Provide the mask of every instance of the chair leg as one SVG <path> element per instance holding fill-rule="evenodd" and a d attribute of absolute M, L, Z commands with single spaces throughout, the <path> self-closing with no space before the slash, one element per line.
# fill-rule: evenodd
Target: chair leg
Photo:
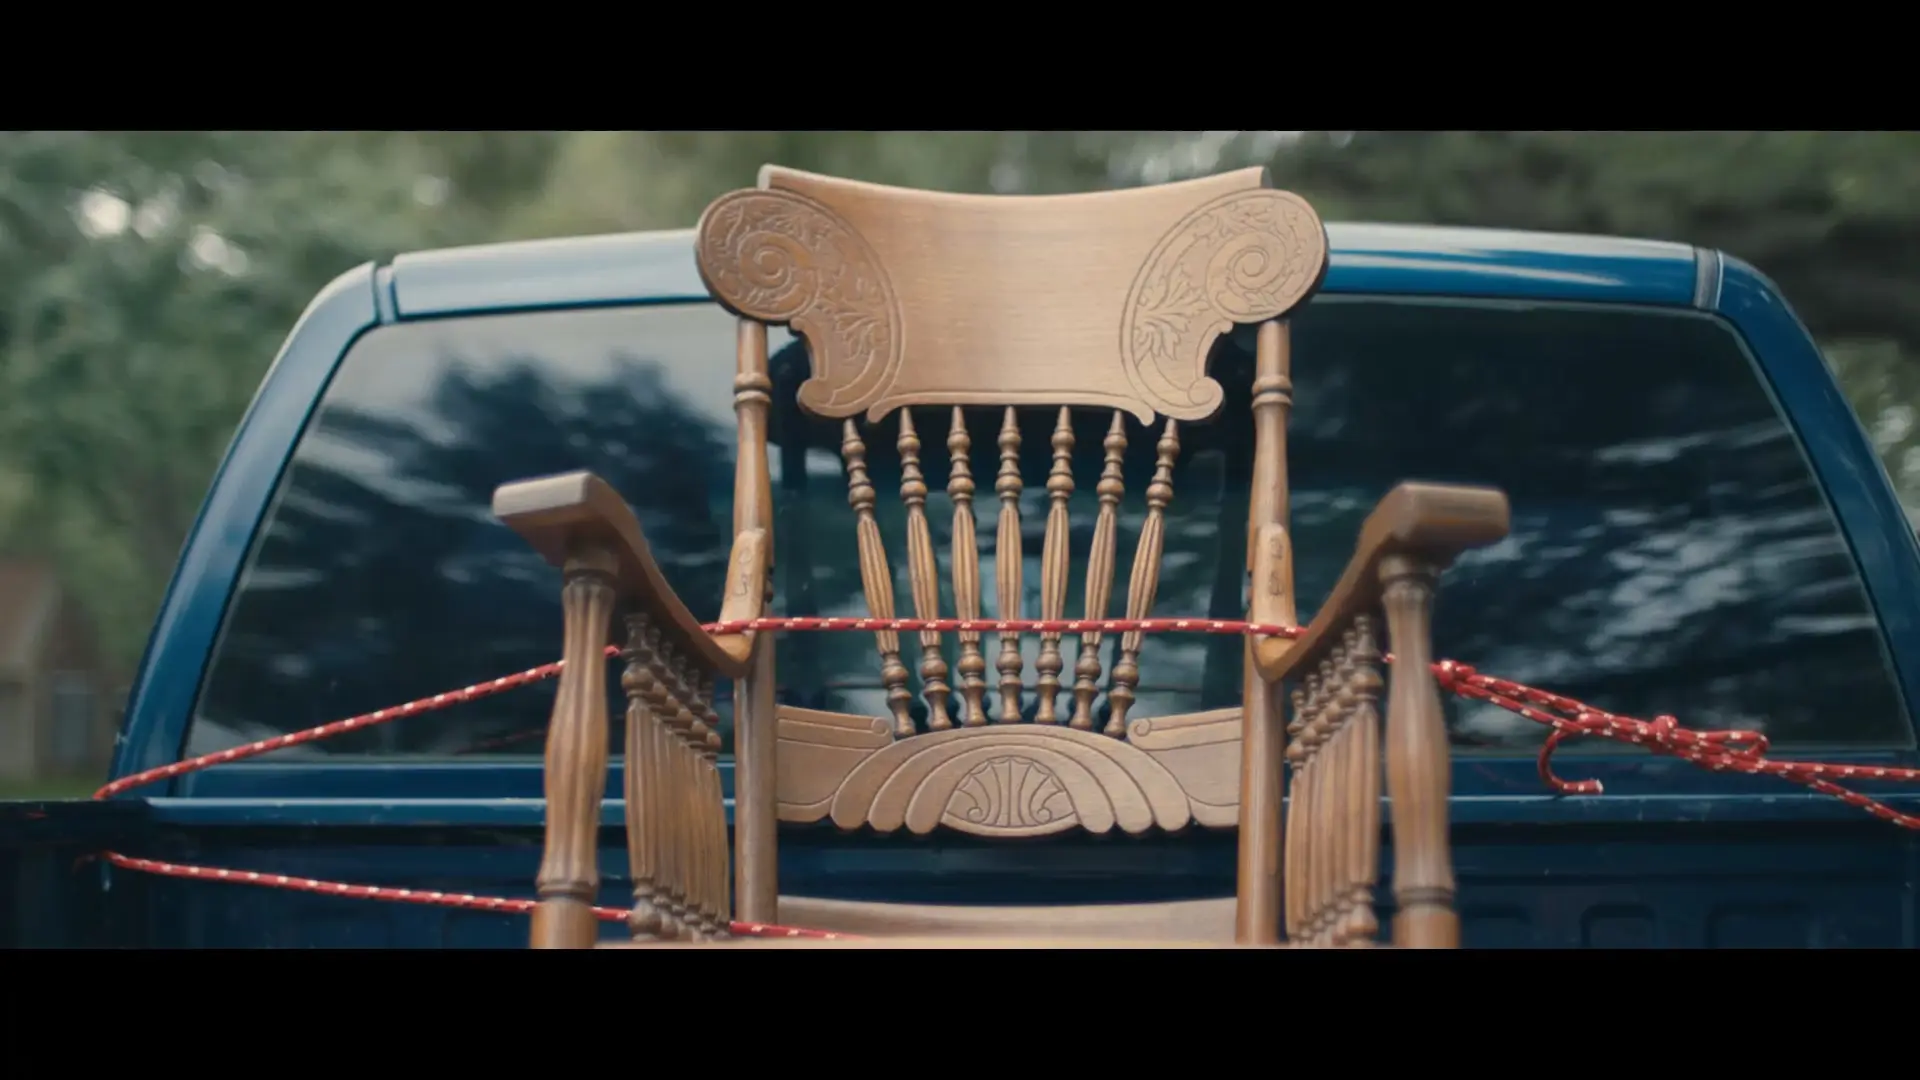
<path fill-rule="evenodd" d="M 775 698 L 774 645 L 771 635 L 762 635 L 756 644 L 748 675 L 736 682 L 734 701 L 735 754 L 734 865 L 735 920 L 757 923 L 778 923 L 777 820 L 775 793 L 777 706 Z"/>
<path fill-rule="evenodd" d="M 1236 901 L 1235 942 L 1244 945 L 1265 945 L 1278 943 L 1283 902 L 1280 866 L 1284 785 L 1283 768 L 1285 737 L 1280 721 L 1277 688 L 1259 677 L 1249 645 L 1245 665 Z"/>

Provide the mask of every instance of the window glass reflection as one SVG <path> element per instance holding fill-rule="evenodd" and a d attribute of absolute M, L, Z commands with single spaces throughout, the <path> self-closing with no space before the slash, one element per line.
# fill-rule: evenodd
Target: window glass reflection
<path fill-rule="evenodd" d="M 1900 745 L 1911 740 L 1851 558 L 1801 454 L 1735 342 L 1717 323 L 1689 314 L 1575 307 L 1423 304 L 1324 297 L 1297 319 L 1290 459 L 1298 583 L 1305 619 L 1338 577 L 1364 514 L 1401 478 L 1496 484 L 1513 498 L 1514 534 L 1498 547 L 1470 554 L 1443 579 L 1436 630 L 1442 655 L 1633 715 L 1673 712 L 1689 725 L 1759 727 L 1781 743 Z M 518 671 L 551 660 L 559 648 L 558 576 L 488 513 L 492 489 L 509 480 L 585 467 L 599 473 L 630 499 L 667 574 L 698 617 L 716 616 L 730 540 L 733 457 L 731 318 L 706 304 L 461 318 L 384 327 L 354 346 L 299 444 L 245 573 L 199 701 L 188 752 L 206 753 Z M 1249 470 L 1251 335 L 1224 340 L 1213 363 L 1228 400 L 1215 421 L 1184 427 L 1156 614 L 1241 617 Z M 836 423 L 804 416 L 790 402 L 806 363 L 801 345 L 775 331 L 776 612 L 832 615 L 865 613 Z M 286 755 L 479 756 L 537 754 L 553 688 L 550 682 L 282 753 Z M 780 698 L 793 706 L 885 714 L 871 634 L 789 634 L 779 641 Z M 1137 716 L 1231 706 L 1239 697 L 1239 641 L 1165 634 L 1146 643 Z M 1037 614 L 1051 415 L 1023 415 L 1023 572 L 1028 616 Z M 894 417 L 865 433 L 899 611 L 910 611 Z M 1071 613 L 1080 613 L 1106 415 L 1077 415 Z M 969 412 L 985 613 L 993 614 L 998 411 Z M 1113 612 L 1121 613 L 1158 432 L 1130 422 Z M 1449 703 L 1457 748 L 1511 753 L 1537 746 L 1541 730 L 1496 708 Z M 932 533 L 945 571 L 951 528 L 945 410 L 917 411 Z M 1029 683 L 1039 642 L 1022 639 Z M 942 611 L 952 612 L 951 581 L 942 581 Z M 1064 644 L 1070 682 L 1077 641 Z"/>

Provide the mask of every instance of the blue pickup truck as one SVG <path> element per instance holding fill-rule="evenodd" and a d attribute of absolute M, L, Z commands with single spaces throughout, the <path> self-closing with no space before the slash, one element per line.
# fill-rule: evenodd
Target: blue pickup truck
<path fill-rule="evenodd" d="M 1296 320 L 1293 514 L 1303 621 L 1334 582 L 1363 513 L 1404 477 L 1497 486 L 1512 498 L 1512 536 L 1461 561 L 1445 580 L 1435 635 L 1442 655 L 1624 715 L 1765 732 L 1775 757 L 1896 768 L 1917 765 L 1912 703 L 1920 691 L 1920 547 L 1874 453 L 1807 332 L 1769 281 L 1738 259 L 1681 244 L 1448 228 L 1335 224 L 1324 291 Z M 696 275 L 690 231 L 593 237 L 414 253 L 349 270 L 320 292 L 292 331 L 240 427 L 184 549 L 129 700 L 113 770 L 116 779 L 548 663 L 558 643 L 557 575 L 488 513 L 495 486 L 529 476 L 588 468 L 629 498 L 677 592 L 715 618 L 731 533 L 733 330 Z M 146 784 L 94 802 L 0 804 L 0 941 L 18 945 L 522 947 L 524 916 L 157 876 L 107 864 L 96 852 L 273 875 L 517 898 L 531 897 L 543 814 L 540 759 L 551 681 Z M 1605 781 L 1605 795 L 1563 798 L 1543 787 L 1535 761 L 1545 729 L 1483 702 L 1451 700 L 1452 820 L 1464 945 L 1488 947 L 1891 947 L 1920 937 L 1920 834 L 1779 778 L 1715 771 L 1613 742 L 1567 747 L 1560 773 Z M 846 836 L 827 826 L 782 832 L 781 891 L 798 896 L 950 904 L 1051 904 L 1218 898 L 1234 892 L 1231 831 L 987 844 L 961 836 Z M 1243 618 L 1247 446 L 1222 437 L 1183 456 L 1157 614 Z M 783 542 L 774 613 L 857 614 L 860 598 L 845 514 L 808 514 L 809 503 L 846 498 L 832 449 L 787 436 L 774 417 L 774 475 Z M 782 637 L 783 703 L 847 711 L 874 708 L 881 692 L 866 644 L 847 634 Z M 1167 638 L 1143 696 L 1172 708 L 1218 708 L 1238 700 L 1240 642 Z M 618 745 L 602 820 L 603 903 L 627 902 Z M 1920 812 L 1920 794 L 1868 780 L 1853 786 L 1898 812 Z M 802 346 L 776 333 L 775 381 L 803 376 Z M 1248 350 L 1230 336 L 1214 358 L 1223 384 Z"/>

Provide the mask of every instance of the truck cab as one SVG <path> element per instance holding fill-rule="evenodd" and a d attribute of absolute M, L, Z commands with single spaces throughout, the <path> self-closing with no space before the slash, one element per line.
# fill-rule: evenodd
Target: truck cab
<path fill-rule="evenodd" d="M 1913 693 L 1920 685 L 1920 543 L 1813 341 L 1767 278 L 1732 256 L 1673 243 L 1433 227 L 1330 224 L 1331 267 L 1320 295 L 1295 318 L 1295 408 L 1288 445 L 1302 622 L 1338 576 L 1361 516 L 1400 478 L 1494 485 L 1512 498 L 1512 535 L 1450 570 L 1434 628 L 1440 654 L 1625 715 L 1765 732 L 1774 756 L 1900 768 L 1916 765 Z M 320 293 L 291 332 L 239 429 L 183 551 L 133 689 L 113 768 L 119 778 L 547 664 L 559 638 L 558 577 L 487 512 L 495 487 L 526 476 L 590 469 L 627 496 L 674 588 L 704 620 L 716 617 L 731 532 L 733 323 L 698 279 L 689 230 L 417 252 L 347 271 Z M 1912 946 L 1920 865 L 1915 835 L 1820 793 L 1613 743 L 1566 747 L 1557 768 L 1605 783 L 1604 796 L 1563 798 L 1543 787 L 1535 759 L 1547 730 L 1490 704 L 1453 699 L 1451 809 L 1463 944 L 1484 947 Z M 541 749 L 554 688 L 546 683 L 193 772 L 118 794 L 57 843 L 270 874 L 518 897 L 531 896 L 543 814 Z M 827 825 L 782 831 L 782 896 L 955 905 L 1213 901 L 1233 894 L 1232 831 L 1004 842 L 843 834 Z M 71 941 L 190 946 L 522 946 L 524 917 L 144 876 L 92 865 L 65 878 L 46 861 L 37 879 L 86 895 Z M 1243 617 L 1248 450 L 1230 424 L 1196 430 L 1179 466 L 1156 616 Z M 789 616 L 863 613 L 839 458 L 797 417 L 774 415 L 772 464 L 782 548 L 771 611 Z M 782 704 L 885 715 L 870 636 L 788 633 L 778 641 Z M 1241 682 L 1239 641 L 1157 638 L 1140 706 L 1189 711 L 1235 704 Z M 603 903 L 625 904 L 621 747 L 616 742 L 602 822 Z M 1252 344 L 1230 335 L 1214 350 L 1213 375 L 1243 393 Z M 774 381 L 804 378 L 804 342 L 775 333 Z M 1920 810 L 1920 797 L 1866 781 L 1858 789 L 1902 811 Z"/>

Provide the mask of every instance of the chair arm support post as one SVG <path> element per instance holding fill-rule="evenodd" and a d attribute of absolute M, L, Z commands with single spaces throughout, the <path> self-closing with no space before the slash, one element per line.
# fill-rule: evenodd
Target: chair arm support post
<path fill-rule="evenodd" d="M 546 746 L 545 791 L 547 805 L 544 851 L 536 884 L 538 899 L 530 930 L 533 948 L 592 948 L 599 934 L 593 907 L 598 890 L 597 841 L 601 795 L 606 782 L 608 733 L 603 654 L 614 601 L 614 556 L 602 546 L 584 545 L 565 562 L 563 591 L 564 661 Z"/>
<path fill-rule="evenodd" d="M 706 940 L 725 937 L 732 917 L 724 804 L 717 765 L 720 719 L 712 704 L 715 680 L 743 676 L 753 652 L 755 634 L 710 635 L 674 593 L 626 502 L 591 473 L 579 472 L 506 484 L 495 491 L 494 513 L 564 574 L 565 658 L 548 741 L 546 765 L 547 825 L 533 937 L 535 947 L 592 948 L 599 932 L 592 908 L 599 884 L 596 862 L 600 804 L 609 763 L 604 651 L 616 606 L 624 612 L 627 632 L 622 687 L 626 694 L 626 821 L 635 892 L 628 927 L 636 940 Z M 734 541 L 722 618 L 751 620 L 764 612 L 769 544 L 765 528 L 744 528 Z"/>

